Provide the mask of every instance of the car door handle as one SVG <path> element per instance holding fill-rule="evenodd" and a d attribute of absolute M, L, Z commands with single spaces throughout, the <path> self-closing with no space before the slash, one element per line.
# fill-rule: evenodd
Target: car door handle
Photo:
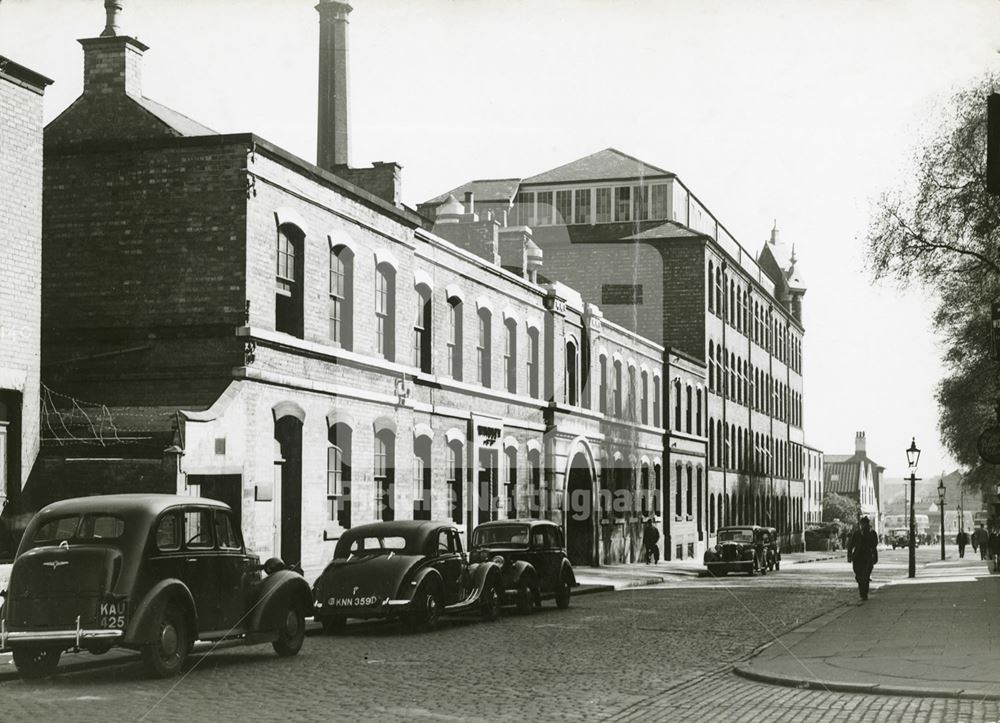
<path fill-rule="evenodd" d="M 187 557 L 186 562 L 190 563 L 194 563 L 198 561 L 198 558 L 188 558 Z"/>

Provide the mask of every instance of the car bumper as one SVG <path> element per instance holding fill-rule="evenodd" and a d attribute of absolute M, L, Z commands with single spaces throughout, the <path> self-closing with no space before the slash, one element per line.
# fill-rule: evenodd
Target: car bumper
<path fill-rule="evenodd" d="M 315 619 L 335 617 L 368 619 L 373 618 L 389 618 L 397 616 L 413 606 L 413 601 L 408 599 L 386 599 L 380 605 L 360 607 L 348 606 L 315 605 L 314 614 Z"/>
<path fill-rule="evenodd" d="M 36 644 L 54 644 L 58 643 L 66 646 L 80 648 L 87 642 L 98 641 L 112 644 L 123 639 L 125 631 L 118 629 L 89 629 L 80 627 L 78 617 L 76 629 L 16 631 L 7 631 L 5 621 L 0 621 L 0 650 L 6 651 L 18 646 Z"/>
<path fill-rule="evenodd" d="M 754 568 L 754 560 L 746 560 L 744 561 L 719 561 L 707 562 L 706 566 L 709 571 L 714 573 L 735 572 L 744 572 Z"/>

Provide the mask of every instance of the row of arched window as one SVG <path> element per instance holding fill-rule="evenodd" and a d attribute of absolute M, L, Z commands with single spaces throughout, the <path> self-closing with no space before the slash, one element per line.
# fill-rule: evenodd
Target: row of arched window
<path fill-rule="evenodd" d="M 735 424 L 727 424 L 710 417 L 708 427 L 708 454 L 710 466 L 745 473 L 768 475 L 791 479 L 803 479 L 804 467 L 804 450 L 803 445 L 756 432 L 751 434 L 750 430 Z"/>
<path fill-rule="evenodd" d="M 737 525 L 758 524 L 776 527 L 779 534 L 800 533 L 803 528 L 803 501 L 799 498 L 790 498 L 785 495 L 777 496 L 734 492 L 729 494 L 711 495 L 709 503 L 711 532 L 715 530 L 714 522 L 717 518 L 721 525 Z"/>
<path fill-rule="evenodd" d="M 682 384 L 681 378 L 675 378 L 673 382 L 673 431 L 684 432 L 690 434 L 703 435 L 703 415 L 707 413 L 707 397 L 700 385 L 693 387 L 690 383 Z"/>
<path fill-rule="evenodd" d="M 801 374 L 801 339 L 781 317 L 774 313 L 770 304 L 762 303 L 755 298 L 748 284 L 741 284 L 738 279 L 726 272 L 726 266 L 708 261 L 708 310 L 725 321 L 737 331 L 751 338 L 758 345 Z"/>
<path fill-rule="evenodd" d="M 633 362 L 625 362 L 616 356 L 610 358 L 603 352 L 598 356 L 597 371 L 597 411 L 624 420 L 661 427 L 661 384 L 659 375 L 637 367 Z M 589 345 L 585 340 L 581 354 L 575 339 L 567 339 L 565 349 L 564 400 L 567 405 L 593 409 L 593 394 L 589 354 Z"/>
<path fill-rule="evenodd" d="M 727 355 L 723 346 L 710 339 L 708 358 L 708 382 L 709 390 L 798 427 L 802 424 L 802 395 L 771 375 L 731 352 Z"/>

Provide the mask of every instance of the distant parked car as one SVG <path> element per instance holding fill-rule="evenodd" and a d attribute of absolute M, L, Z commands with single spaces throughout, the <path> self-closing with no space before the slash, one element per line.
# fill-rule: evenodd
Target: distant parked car
<path fill-rule="evenodd" d="M 156 676 L 167 677 L 179 673 L 195 640 L 253 643 L 271 642 L 279 656 L 295 656 L 303 644 L 306 616 L 311 608 L 310 590 L 304 578 L 273 558 L 262 567 L 257 556 L 247 552 L 229 506 L 213 500 L 187 496 L 126 494 L 71 499 L 47 505 L 31 520 L 20 543 L 0 616 L 0 650 L 11 651 L 20 676 L 33 679 L 53 672 L 64 650 L 84 650 L 99 655 L 117 646 L 140 651 L 147 669 Z"/>
<path fill-rule="evenodd" d="M 543 599 L 554 598 L 557 606 L 562 609 L 569 608 L 572 588 L 576 585 L 574 572 L 565 550 L 562 529 L 556 524 L 547 520 L 525 519 L 486 522 L 473 531 L 471 546 L 471 559 L 475 562 L 492 560 L 502 567 L 503 602 L 515 604 L 519 613 L 526 614 L 532 612 L 535 606 L 540 606 Z"/>
<path fill-rule="evenodd" d="M 712 549 L 706 550 L 703 560 L 708 571 L 714 575 L 724 575 L 730 572 L 744 572 L 752 576 L 759 571 L 763 576 L 767 571 L 763 528 L 754 525 L 750 526 L 728 526 L 720 528 L 717 534 L 717 545 Z"/>
<path fill-rule="evenodd" d="M 376 618 L 399 619 L 413 628 L 430 629 L 436 627 L 442 614 L 478 613 L 486 621 L 496 620 L 499 612 L 501 585 L 501 567 L 493 561 L 471 563 L 463 548 L 458 529 L 452 523 L 402 520 L 361 525 L 345 532 L 336 545 L 334 557 L 313 585 L 315 605 L 314 615 L 327 633 L 341 632 L 348 618 Z"/>
<path fill-rule="evenodd" d="M 900 547 L 908 547 L 909 543 L 909 530 L 905 528 L 891 530 L 888 536 L 891 545 L 893 549 Z M 920 541 L 919 536 L 916 536 L 915 545 L 919 547 Z"/>

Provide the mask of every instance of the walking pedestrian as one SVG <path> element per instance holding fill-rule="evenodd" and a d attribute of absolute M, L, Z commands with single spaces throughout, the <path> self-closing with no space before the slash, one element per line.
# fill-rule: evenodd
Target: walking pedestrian
<path fill-rule="evenodd" d="M 992 564 L 992 573 L 1000 572 L 1000 528 L 994 527 L 991 531 L 989 538 L 989 553 Z"/>
<path fill-rule="evenodd" d="M 981 560 L 986 560 L 989 553 L 989 544 L 990 534 L 985 528 L 984 523 L 980 523 L 980 527 L 973 532 L 972 539 L 974 551 L 978 548 L 981 556 Z"/>
<path fill-rule="evenodd" d="M 870 529 L 870 521 L 867 516 L 860 519 L 860 529 L 856 529 L 852 535 L 848 544 L 848 560 L 852 564 L 858 586 L 859 593 L 861 600 L 867 600 L 873 567 L 878 561 L 878 539 L 876 533 Z"/>
<path fill-rule="evenodd" d="M 651 518 L 646 519 L 643 532 L 643 546 L 645 554 L 645 563 L 649 565 L 652 558 L 653 563 L 657 564 L 659 560 L 659 553 L 657 545 L 660 537 L 659 531 L 655 527 Z"/>
<path fill-rule="evenodd" d="M 969 542 L 969 535 L 962 529 L 956 537 L 956 541 L 959 549 L 960 558 L 964 558 L 965 549 Z"/>

